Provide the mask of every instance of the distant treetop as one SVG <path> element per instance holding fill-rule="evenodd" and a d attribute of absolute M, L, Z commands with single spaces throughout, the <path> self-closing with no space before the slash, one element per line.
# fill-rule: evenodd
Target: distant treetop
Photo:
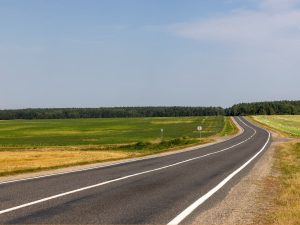
<path fill-rule="evenodd" d="M 6 110 L 0 110 L 0 120 L 27 119 L 58 119 L 81 118 L 100 118 L 143 117 L 169 117 L 192 116 L 213 116 L 224 115 L 225 113 L 224 109 L 220 107 L 113 107 L 109 108 L 57 108 L 35 109 L 28 109 Z"/>
<path fill-rule="evenodd" d="M 224 109 L 221 107 L 182 107 L 178 106 L 168 107 L 119 107 L 85 108 L 42 108 L 26 109 L 4 110 L 0 110 L 0 120 L 29 119 L 59 119 L 82 118 L 99 118 L 144 117 L 170 117 L 193 116 L 221 116 L 225 115 L 230 116 L 257 115 L 300 115 L 300 101 L 271 101 L 269 102 L 241 103 L 234 105 L 230 108 Z"/>
<path fill-rule="evenodd" d="M 245 115 L 293 115 L 300 114 L 300 101 L 272 101 L 268 102 L 264 102 L 246 103 L 237 104 L 225 110 L 227 116 L 228 115 L 234 116 Z"/>

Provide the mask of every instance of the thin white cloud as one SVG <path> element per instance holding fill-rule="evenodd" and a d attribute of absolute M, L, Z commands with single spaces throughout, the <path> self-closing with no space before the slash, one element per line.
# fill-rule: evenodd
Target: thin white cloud
<path fill-rule="evenodd" d="M 274 10 L 278 11 L 287 10 L 297 6 L 299 3 L 299 1 L 297 0 L 262 0 L 260 4 L 262 8 L 266 9 L 267 10 Z"/>
<path fill-rule="evenodd" d="M 266 97 L 271 100 L 277 97 L 279 99 L 299 98 L 299 92 L 297 86 L 299 82 L 300 23 L 300 10 L 298 7 L 299 0 L 250 0 L 257 3 L 255 7 L 247 10 L 238 8 L 224 15 L 212 17 L 193 22 L 186 22 L 155 28 L 158 30 L 170 33 L 183 39 L 192 40 L 211 47 L 212 51 L 208 55 L 213 55 L 213 57 L 202 57 L 204 53 L 200 51 L 197 59 L 201 68 L 199 74 L 209 74 L 211 80 L 218 83 L 223 75 L 227 80 L 222 80 L 223 84 L 227 84 L 228 88 L 227 93 L 232 91 L 232 96 L 236 102 L 243 101 L 243 96 L 253 96 L 249 99 L 264 100 Z M 236 94 L 234 93 L 237 86 L 238 83 L 239 89 Z"/>
<path fill-rule="evenodd" d="M 203 21 L 175 24 L 168 26 L 167 30 L 172 33 L 180 37 L 201 41 L 218 42 L 229 44 L 249 46 L 252 47 L 282 47 L 282 46 L 294 48 L 296 44 L 300 48 L 300 9 L 296 8 L 300 0 L 264 0 L 259 5 L 259 10 L 244 10 L 236 11 L 228 15 L 209 19 Z"/>

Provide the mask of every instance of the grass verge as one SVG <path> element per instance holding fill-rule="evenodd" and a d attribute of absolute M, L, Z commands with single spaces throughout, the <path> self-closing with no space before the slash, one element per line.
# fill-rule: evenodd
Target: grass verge
<path fill-rule="evenodd" d="M 260 215 L 259 216 L 259 220 L 264 224 L 284 224 L 293 225 L 300 224 L 300 138 L 299 140 L 300 134 L 298 131 L 300 130 L 299 116 L 255 116 L 249 118 L 270 130 L 278 134 L 282 137 L 289 137 L 288 142 L 281 143 L 276 146 L 275 155 L 275 161 L 273 167 L 275 176 L 271 176 L 265 181 L 263 199 L 266 200 L 265 204 L 270 204 L 267 210 Z"/>
<path fill-rule="evenodd" d="M 221 133 L 219 134 L 222 136 L 233 135 L 237 134 L 239 130 L 238 129 L 232 119 L 233 118 L 224 117 L 224 127 Z"/>
<path fill-rule="evenodd" d="M 300 142 L 293 142 L 291 143 L 286 143 L 279 145 L 276 151 L 276 156 L 275 165 L 276 169 L 280 172 L 280 175 L 274 178 L 272 182 L 273 186 L 272 188 L 275 189 L 275 194 L 270 211 L 266 217 L 266 223 L 271 224 L 282 224 L 295 225 L 300 223 Z M 274 191 L 270 192 L 274 193 Z"/>

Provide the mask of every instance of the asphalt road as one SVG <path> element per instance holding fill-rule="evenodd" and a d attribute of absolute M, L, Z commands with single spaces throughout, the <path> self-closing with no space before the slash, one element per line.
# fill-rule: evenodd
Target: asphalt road
<path fill-rule="evenodd" d="M 8 183 L 0 183 L 0 224 L 168 224 L 189 223 L 195 215 L 221 201 L 231 187 L 239 181 L 251 168 L 267 148 L 271 141 L 270 133 L 250 123 L 243 118 L 236 118 L 236 120 L 244 130 L 242 134 L 230 140 L 203 148 L 195 150 L 161 157 L 142 160 L 90 170 Z"/>

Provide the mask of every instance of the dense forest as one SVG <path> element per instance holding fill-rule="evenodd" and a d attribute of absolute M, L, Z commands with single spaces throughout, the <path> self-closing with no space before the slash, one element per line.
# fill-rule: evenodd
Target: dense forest
<path fill-rule="evenodd" d="M 265 115 L 286 114 L 293 115 L 300 114 L 300 101 L 275 101 L 271 102 L 244 103 L 238 104 L 226 109 L 219 107 L 126 107 L 94 108 L 62 108 L 28 109 L 0 110 L 0 120 L 29 119 L 58 119 L 81 118 L 106 118 L 129 117 L 168 117 L 191 116 L 212 116 L 225 115 L 229 116 L 250 115 Z"/>
<path fill-rule="evenodd" d="M 110 108 L 60 108 L 38 109 L 29 109 L 7 110 L 0 110 L 0 120 L 27 119 L 57 119 L 80 118 L 106 118 L 129 117 L 168 117 L 191 116 L 211 116 L 224 115 L 224 110 L 220 107 L 114 107 Z"/>
<path fill-rule="evenodd" d="M 225 114 L 228 115 L 232 116 L 247 115 L 295 115 L 300 114 L 300 101 L 273 101 L 271 102 L 265 102 L 245 103 L 237 104 L 227 109 L 225 109 Z"/>

